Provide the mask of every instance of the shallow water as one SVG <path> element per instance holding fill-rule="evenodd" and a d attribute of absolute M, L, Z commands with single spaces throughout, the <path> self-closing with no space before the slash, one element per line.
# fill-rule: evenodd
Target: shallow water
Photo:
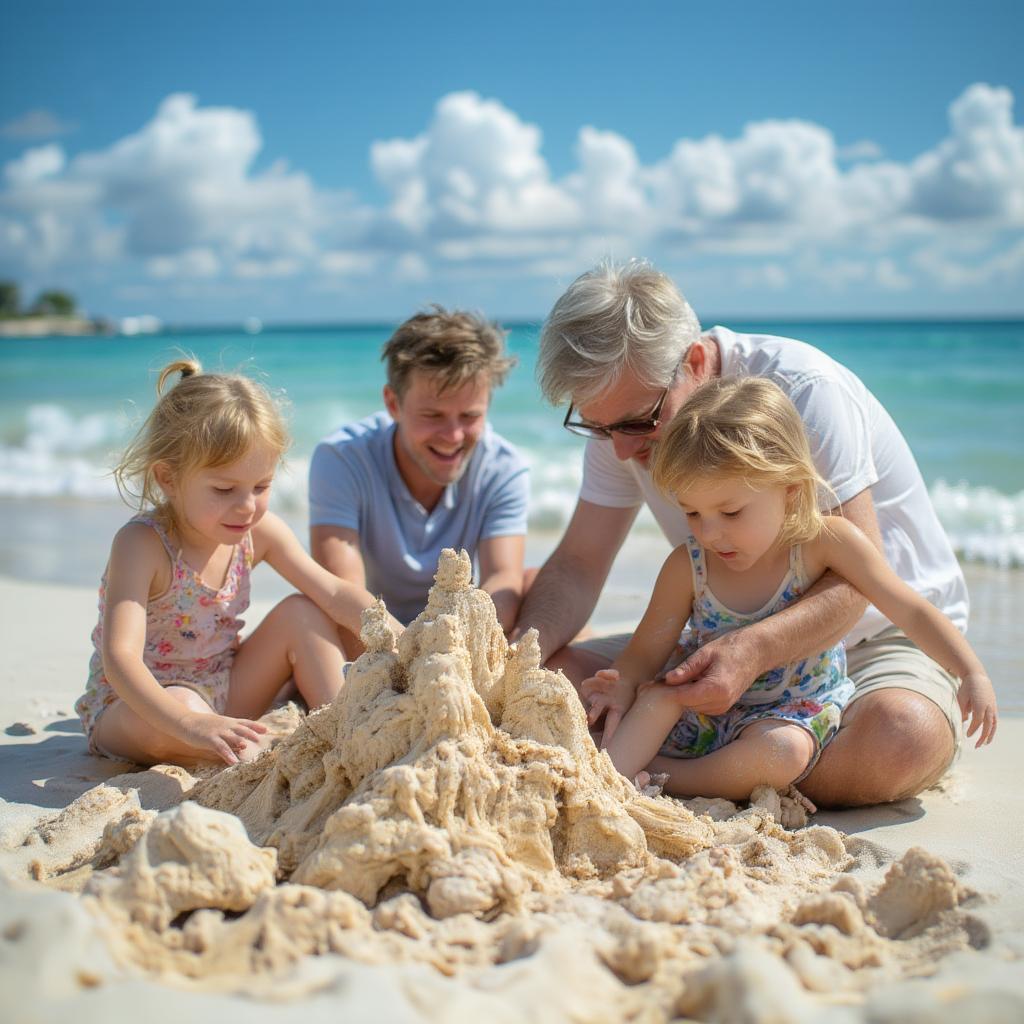
<path fill-rule="evenodd" d="M 209 368 L 242 369 L 261 376 L 286 398 L 295 441 L 287 470 L 275 483 L 275 507 L 303 520 L 308 460 L 316 441 L 339 424 L 380 409 L 383 371 L 378 354 L 391 329 L 385 325 L 266 330 L 256 336 L 233 330 L 181 331 L 137 338 L 0 339 L 0 497 L 28 499 L 46 517 L 40 502 L 74 498 L 84 502 L 107 502 L 116 495 L 108 467 L 152 403 L 157 369 L 184 351 L 194 352 Z M 958 551 L 969 560 L 998 565 L 1024 565 L 1024 322 L 865 322 L 728 324 L 735 329 L 780 334 L 812 342 L 858 373 L 890 411 L 915 452 L 941 518 Z M 562 529 L 572 509 L 579 485 L 582 440 L 561 429 L 562 413 L 543 404 L 534 381 L 538 325 L 515 325 L 509 334 L 509 349 L 520 361 L 492 402 L 494 427 L 519 447 L 532 465 L 531 529 Z M 653 519 L 641 514 L 637 529 L 657 533 Z"/>

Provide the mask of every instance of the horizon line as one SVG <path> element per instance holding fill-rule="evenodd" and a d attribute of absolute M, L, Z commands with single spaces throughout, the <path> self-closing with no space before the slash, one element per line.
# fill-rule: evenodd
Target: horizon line
<path fill-rule="evenodd" d="M 845 315 L 841 314 L 744 314 L 718 315 L 701 319 L 702 327 L 718 324 L 726 325 L 730 322 L 748 324 L 757 322 L 806 324 L 859 323 L 1024 323 L 1024 310 L 1014 313 L 968 313 L 944 315 L 890 314 Z M 238 319 L 181 321 L 159 319 L 161 324 L 160 333 L 188 330 L 231 329 L 246 332 L 246 325 L 255 320 L 259 322 L 258 332 L 289 330 L 313 330 L 373 328 L 385 328 L 403 323 L 406 318 L 369 318 L 302 320 L 266 320 L 251 316 Z M 540 327 L 547 316 L 535 317 L 521 315 L 510 317 L 488 317 L 503 327 Z"/>

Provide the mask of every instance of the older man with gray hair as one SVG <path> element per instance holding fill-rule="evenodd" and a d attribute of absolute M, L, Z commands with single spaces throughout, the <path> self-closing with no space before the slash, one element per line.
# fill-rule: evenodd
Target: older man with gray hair
<path fill-rule="evenodd" d="M 555 304 L 541 334 L 538 375 L 545 397 L 554 404 L 569 403 L 563 426 L 588 438 L 579 501 L 564 536 L 539 573 L 521 609 L 516 629 L 538 626 L 544 657 L 576 683 L 611 664 L 629 636 L 570 643 L 591 615 L 615 559 L 642 505 L 647 505 L 673 547 L 685 542 L 689 532 L 679 505 L 655 488 L 649 472 L 652 450 L 664 428 L 700 382 L 722 375 L 755 375 L 773 380 L 792 399 L 804 422 L 816 467 L 835 495 L 829 511 L 853 522 L 872 540 L 903 579 L 966 631 L 968 602 L 964 579 L 909 447 L 885 409 L 852 372 L 808 344 L 779 337 L 737 334 L 721 326 L 702 333 L 697 318 L 672 281 L 647 263 L 636 261 L 623 265 L 604 264 L 578 278 Z M 690 688 L 688 707 L 710 714 L 724 713 L 760 674 L 846 640 L 849 674 L 857 687 L 838 734 L 800 788 L 817 804 L 843 806 L 888 802 L 915 794 L 937 781 L 952 762 L 963 736 L 956 696 L 958 681 L 929 659 L 844 580 L 829 571 L 791 608 L 714 640 L 669 674 L 665 682 Z"/>

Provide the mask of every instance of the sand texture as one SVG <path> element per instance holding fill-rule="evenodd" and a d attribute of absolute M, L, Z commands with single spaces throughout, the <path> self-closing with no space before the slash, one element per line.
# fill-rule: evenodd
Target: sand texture
<path fill-rule="evenodd" d="M 114 776 L 27 830 L 9 825 L 0 838 L 7 881 L 0 893 L 0 990 L 15 986 L 36 1020 L 63 1019 L 67 1010 L 104 1019 L 142 995 L 157 1005 L 156 1019 L 271 1009 L 303 1019 L 443 1021 L 787 1021 L 1020 1020 L 1024 1013 L 1019 961 L 1009 952 L 992 956 L 990 930 L 976 912 L 984 903 L 943 859 L 915 846 L 893 859 L 872 843 L 811 823 L 796 799 L 762 787 L 742 810 L 726 801 L 681 801 L 638 793 L 593 745 L 578 698 L 564 678 L 541 667 L 534 633 L 509 648 L 486 595 L 472 587 L 469 559 L 446 553 L 426 608 L 396 644 L 381 606 L 363 615 L 365 648 L 333 705 L 304 718 L 285 711 L 280 740 L 256 761 L 196 777 L 170 766 Z"/>

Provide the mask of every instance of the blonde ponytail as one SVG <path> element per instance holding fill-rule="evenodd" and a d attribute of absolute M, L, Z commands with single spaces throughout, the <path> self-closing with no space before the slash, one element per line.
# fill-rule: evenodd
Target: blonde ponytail
<path fill-rule="evenodd" d="M 156 387 L 158 397 L 164 393 L 165 385 L 170 377 L 176 373 L 181 374 L 178 383 L 188 378 L 202 373 L 202 367 L 198 360 L 191 358 L 182 358 L 166 365 L 160 372 Z"/>

